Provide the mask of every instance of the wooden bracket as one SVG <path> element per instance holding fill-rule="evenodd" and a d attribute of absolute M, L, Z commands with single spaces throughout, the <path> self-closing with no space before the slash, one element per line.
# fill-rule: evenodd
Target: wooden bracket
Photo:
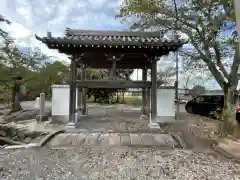
<path fill-rule="evenodd" d="M 124 56 L 124 54 L 103 54 L 106 56 L 107 60 L 113 61 L 111 60 L 120 61 Z"/>
<path fill-rule="evenodd" d="M 160 59 L 158 57 L 152 56 L 150 57 L 148 57 L 148 61 L 151 63 L 155 63 Z"/>
<path fill-rule="evenodd" d="M 113 61 L 112 62 L 112 66 L 109 79 L 114 80 L 116 79 L 116 65 L 117 61 L 120 61 L 124 56 L 124 54 L 119 55 L 118 53 L 117 55 L 113 54 L 109 55 L 111 54 L 103 54 L 106 56 L 107 60 Z"/>

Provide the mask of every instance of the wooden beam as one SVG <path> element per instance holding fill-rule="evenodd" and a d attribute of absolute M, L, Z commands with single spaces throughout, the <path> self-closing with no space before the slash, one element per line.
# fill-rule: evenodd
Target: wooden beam
<path fill-rule="evenodd" d="M 170 46 L 163 46 L 151 49 L 151 48 L 128 48 L 111 48 L 105 47 L 107 48 L 97 47 L 80 47 L 71 45 L 71 43 L 68 47 L 68 44 L 62 45 L 64 46 L 59 46 L 55 44 L 47 44 L 50 49 L 57 49 L 62 53 L 69 54 L 67 55 L 77 54 L 75 53 L 79 54 L 85 52 L 98 53 L 102 52 L 103 53 L 117 53 L 117 54 L 121 53 L 125 54 L 128 53 L 145 54 L 149 56 L 160 56 L 169 54 L 169 52 L 174 51 L 176 51 L 178 48 Z"/>
<path fill-rule="evenodd" d="M 149 81 L 135 81 L 117 80 L 91 80 L 79 81 L 78 79 L 77 84 L 77 86 L 81 87 L 90 88 L 113 88 L 111 89 L 119 88 L 117 89 L 124 88 L 144 88 L 151 87 L 151 82 Z"/>

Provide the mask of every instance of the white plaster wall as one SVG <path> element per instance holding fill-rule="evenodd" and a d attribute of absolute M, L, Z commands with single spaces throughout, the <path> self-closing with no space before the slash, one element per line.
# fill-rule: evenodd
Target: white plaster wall
<path fill-rule="evenodd" d="M 157 89 L 157 116 L 162 116 L 175 117 L 175 90 L 173 89 Z"/>
<path fill-rule="evenodd" d="M 69 114 L 69 86 L 67 85 L 56 85 L 52 86 L 52 115 L 55 116 L 68 116 Z M 77 100 L 78 92 L 76 89 L 76 108 L 77 106 Z"/>

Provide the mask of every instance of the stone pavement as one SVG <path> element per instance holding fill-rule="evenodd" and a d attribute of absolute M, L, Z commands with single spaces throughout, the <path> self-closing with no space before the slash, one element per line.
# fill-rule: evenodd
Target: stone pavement
<path fill-rule="evenodd" d="M 155 147 L 170 148 L 175 147 L 179 145 L 178 143 L 171 135 L 167 134 L 162 134 L 142 133 L 63 133 L 56 136 L 49 142 L 48 142 L 47 146 L 52 148 L 61 147 L 72 147 L 93 146 L 101 146 L 105 147 L 114 146 L 127 146 L 148 147 Z"/>
<path fill-rule="evenodd" d="M 240 140 L 236 140 L 235 138 L 235 140 L 231 139 L 227 138 L 229 139 L 224 139 L 219 142 L 214 148 L 214 149 L 223 155 L 228 158 L 233 159 L 239 162 L 240 164 Z"/>

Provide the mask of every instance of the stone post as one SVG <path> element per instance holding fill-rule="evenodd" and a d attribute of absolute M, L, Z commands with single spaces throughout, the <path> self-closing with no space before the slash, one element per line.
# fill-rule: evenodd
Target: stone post
<path fill-rule="evenodd" d="M 70 72 L 70 80 L 69 97 L 69 121 L 67 125 L 67 128 L 75 128 L 75 125 L 76 121 L 75 123 L 76 115 L 75 117 L 76 107 L 76 71 L 77 71 L 75 58 L 74 57 L 71 61 Z"/>
<path fill-rule="evenodd" d="M 39 115 L 36 117 L 37 121 L 42 122 L 43 121 L 47 121 L 48 119 L 48 117 L 45 113 L 45 93 L 41 93 L 40 95 L 39 102 Z"/>
<path fill-rule="evenodd" d="M 36 101 L 35 106 L 36 109 L 39 109 L 40 107 L 40 97 L 37 97 L 35 101 Z"/>
<path fill-rule="evenodd" d="M 160 128 L 159 124 L 156 122 L 157 114 L 157 62 L 154 57 L 153 59 L 152 57 L 151 62 L 151 115 L 149 121 L 149 127 L 154 128 Z"/>
<path fill-rule="evenodd" d="M 45 93 L 41 93 L 40 96 L 40 115 L 44 115 L 45 111 Z"/>

